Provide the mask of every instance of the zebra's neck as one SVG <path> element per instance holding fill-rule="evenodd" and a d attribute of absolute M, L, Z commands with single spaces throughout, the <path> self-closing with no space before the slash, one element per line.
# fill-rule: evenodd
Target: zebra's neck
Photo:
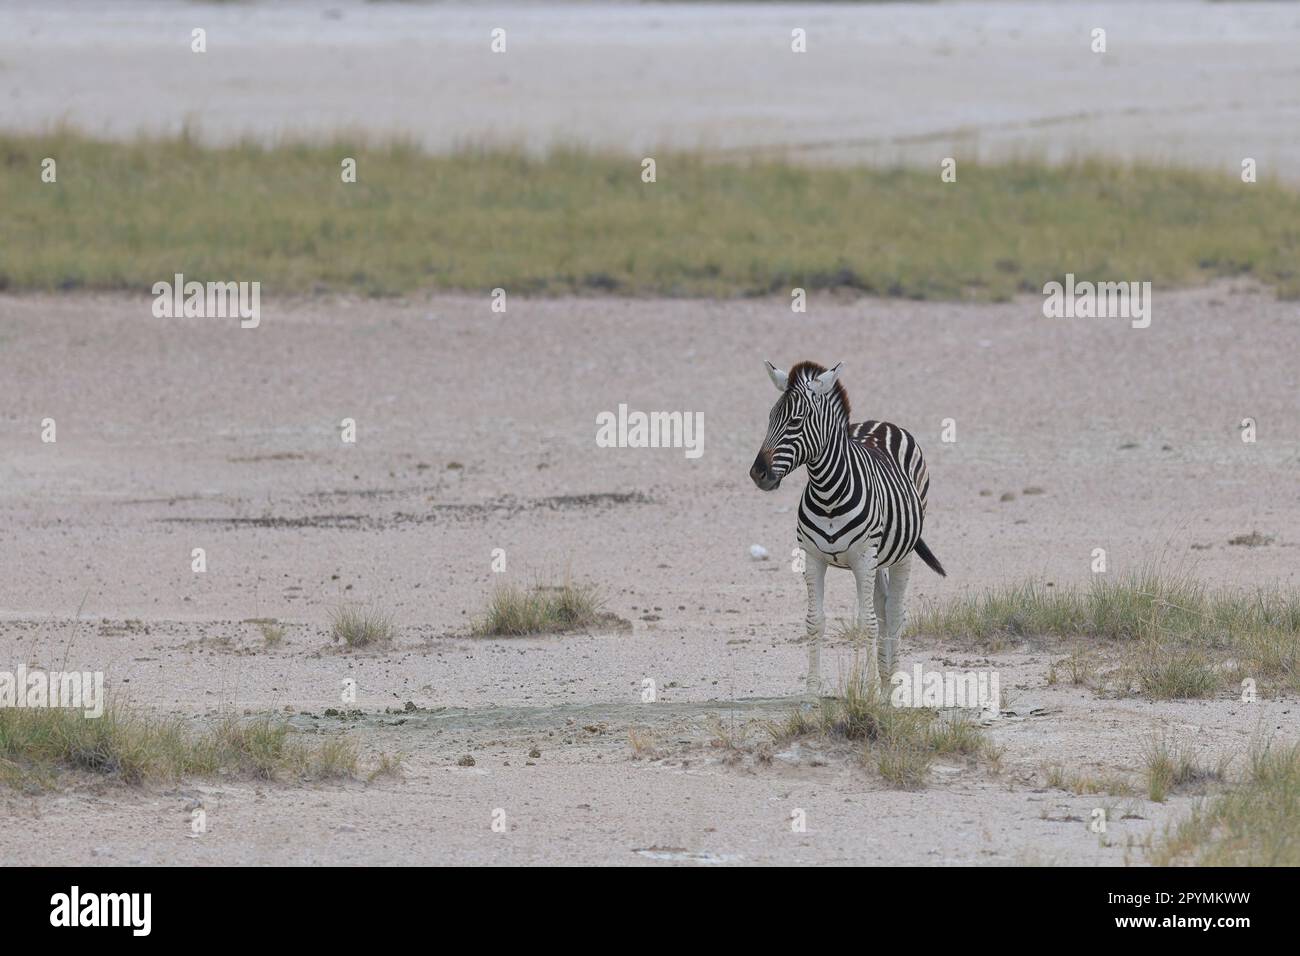
<path fill-rule="evenodd" d="M 815 502 L 828 511 L 860 495 L 861 489 L 856 487 L 853 479 L 854 463 L 851 458 L 861 453 L 861 449 L 855 448 L 849 436 L 848 424 L 834 426 L 830 436 L 818 455 L 808 462 L 807 469 L 809 478 L 808 491 Z"/>

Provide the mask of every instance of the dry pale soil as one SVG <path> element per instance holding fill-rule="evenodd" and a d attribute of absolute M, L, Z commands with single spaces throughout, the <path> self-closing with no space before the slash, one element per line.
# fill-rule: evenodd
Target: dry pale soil
<path fill-rule="evenodd" d="M 1298 586 L 1300 420 L 1296 413 L 1297 306 L 1244 283 L 1156 294 L 1150 329 L 1132 329 L 1124 319 L 1044 319 L 1037 297 L 991 306 L 815 298 L 804 315 L 783 301 L 514 299 L 497 315 L 486 297 L 264 300 L 261 327 L 242 331 L 235 319 L 154 319 L 149 296 L 0 296 L 0 669 L 21 665 L 104 670 L 111 691 L 141 707 L 202 721 L 222 711 L 279 711 L 305 732 L 357 734 L 367 767 L 378 752 L 404 754 L 402 777 L 317 785 L 211 780 L 134 787 L 69 779 L 55 792 L 0 792 L 0 860 L 25 863 L 1142 863 L 1141 845 L 1196 799 L 1077 796 L 1045 786 L 1046 765 L 1137 779 L 1146 737 L 1169 733 L 1213 758 L 1242 752 L 1259 732 L 1297 736 L 1295 699 L 1171 701 L 1105 697 L 1046 677 L 1062 649 L 1031 640 L 991 649 L 921 636 L 904 645 L 904 662 L 949 669 L 998 668 L 1011 712 L 986 731 L 1004 751 L 1000 767 L 938 759 L 922 792 L 895 792 L 836 745 L 766 745 L 765 723 L 796 708 L 804 679 L 803 586 L 790 564 L 799 480 L 765 496 L 746 477 L 774 396 L 761 362 L 841 361 L 856 417 L 886 417 L 914 430 L 929 458 L 933 484 L 926 538 L 950 574 L 913 573 L 914 601 L 939 601 L 1036 576 L 1057 585 L 1088 583 L 1093 549 L 1106 549 L 1110 574 L 1154 563 L 1222 587 Z M 471 637 L 469 627 L 494 585 L 564 578 L 600 587 L 607 611 L 628 623 L 575 634 L 500 640 Z M 703 412 L 704 451 L 596 447 L 596 415 L 619 407 Z M 329 612 L 342 603 L 371 604 L 393 614 L 398 639 L 385 649 L 345 651 L 329 641 Z M 831 571 L 827 611 L 833 619 L 852 615 L 851 576 Z M 851 648 L 832 642 L 823 656 L 829 678 L 844 676 Z M 253 619 L 284 621 L 285 641 L 268 650 Z M 208 832 L 192 836 L 189 811 L 198 800 L 208 811 Z M 1104 837 L 1087 829 L 1096 806 L 1111 819 Z M 1227 542 L 1254 530 L 1272 541 L 1252 548 Z M 356 704 L 339 703 L 342 681 L 356 681 Z M 1257 421 L 1257 442 L 1241 441 L 1243 418 Z M 343 419 L 356 420 L 356 443 L 341 441 Z M 205 549 L 207 571 L 192 571 L 193 548 Z M 41 442 L 45 418 L 55 419 L 57 441 Z M 802 809 L 807 832 L 792 832 L 791 812 Z M 657 701 L 642 703 L 644 680 L 655 681 Z"/>

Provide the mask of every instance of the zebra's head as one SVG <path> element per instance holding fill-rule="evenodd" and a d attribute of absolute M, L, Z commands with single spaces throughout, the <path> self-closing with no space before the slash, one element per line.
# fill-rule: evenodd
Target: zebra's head
<path fill-rule="evenodd" d="M 766 362 L 767 374 L 781 395 L 770 412 L 768 433 L 749 473 L 757 488 L 766 491 L 776 490 L 785 476 L 807 462 L 816 458 L 836 428 L 842 428 L 848 423 L 849 411 L 848 400 L 843 388 L 837 381 L 843 363 L 828 370 L 813 362 L 800 362 L 787 373 Z"/>

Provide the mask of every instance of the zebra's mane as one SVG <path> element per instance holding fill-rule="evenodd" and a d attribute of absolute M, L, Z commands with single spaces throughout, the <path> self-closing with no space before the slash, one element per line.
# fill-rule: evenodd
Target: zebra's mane
<path fill-rule="evenodd" d="M 809 361 L 801 361 L 791 368 L 788 377 L 787 391 L 802 380 L 810 380 L 827 371 L 825 367 L 815 362 Z M 836 380 L 832 393 L 837 397 L 844 412 L 846 421 L 851 419 L 851 408 L 847 393 L 841 381 Z"/>

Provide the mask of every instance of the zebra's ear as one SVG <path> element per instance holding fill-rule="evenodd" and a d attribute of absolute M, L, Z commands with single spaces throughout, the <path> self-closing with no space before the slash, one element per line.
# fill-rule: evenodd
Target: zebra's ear
<path fill-rule="evenodd" d="M 834 367 L 817 376 L 813 383 L 812 388 L 813 393 L 819 397 L 828 394 L 834 385 L 842 368 L 842 363 L 837 363 Z"/>
<path fill-rule="evenodd" d="M 764 362 L 770 379 L 779 392 L 785 392 L 788 382 L 788 373 L 777 368 L 769 362 Z"/>

